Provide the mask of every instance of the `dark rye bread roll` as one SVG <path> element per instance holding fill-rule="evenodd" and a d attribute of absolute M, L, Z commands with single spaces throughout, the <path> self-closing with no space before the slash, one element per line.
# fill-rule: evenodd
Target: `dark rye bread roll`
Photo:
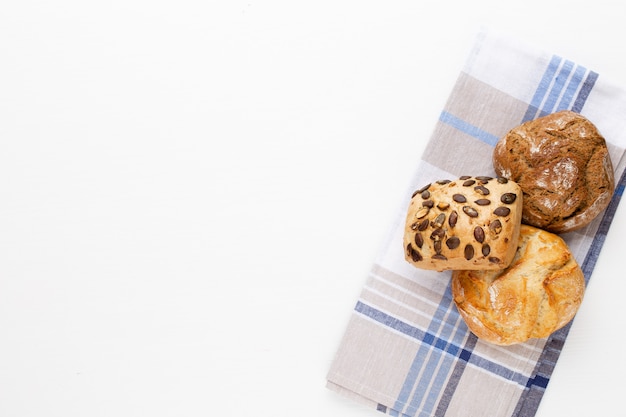
<path fill-rule="evenodd" d="M 607 207 L 613 194 L 615 182 L 613 169 L 605 140 L 596 127 L 588 120 L 579 114 L 569 111 L 561 111 L 522 124 L 512 129 L 496 144 L 493 155 L 493 163 L 496 173 L 518 183 L 523 190 L 524 196 L 522 219 L 524 223 L 556 233 L 568 232 L 586 226 L 601 212 Z"/>
<path fill-rule="evenodd" d="M 451 284 L 453 299 L 462 317 L 472 332 L 479 338 L 498 345 L 509 345 L 523 342 L 532 338 L 543 338 L 566 325 L 574 317 L 582 302 L 585 290 L 584 274 L 563 239 L 557 235 L 528 225 L 522 225 L 516 253 L 512 262 L 506 269 L 486 271 L 453 271 Z"/>
<path fill-rule="evenodd" d="M 441 271 L 445 270 L 474 269 L 503 269 L 510 263 L 515 253 L 521 222 L 522 192 L 517 184 L 504 178 L 495 178 L 484 176 L 464 176 L 454 181 L 442 180 L 427 185 L 416 191 L 411 198 L 406 218 L 403 241 L 405 250 L 405 259 L 417 268 Z"/>

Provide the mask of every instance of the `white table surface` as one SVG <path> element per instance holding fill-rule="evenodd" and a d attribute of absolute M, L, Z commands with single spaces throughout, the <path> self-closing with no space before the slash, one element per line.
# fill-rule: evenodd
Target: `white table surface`
<path fill-rule="evenodd" d="M 58 416 L 327 416 L 362 417 L 382 415 L 325 389 L 326 374 L 368 270 L 386 234 L 419 157 L 480 27 L 502 31 L 591 68 L 605 77 L 626 86 L 625 28 L 618 2 L 526 1 L 512 5 L 498 1 L 417 2 L 321 1 L 177 1 L 115 0 L 103 2 L 24 0 L 3 3 L 0 26 L 0 417 Z M 580 309 L 537 416 L 620 416 L 625 388 L 624 317 L 623 237 L 626 233 L 626 205 L 622 201 Z"/>

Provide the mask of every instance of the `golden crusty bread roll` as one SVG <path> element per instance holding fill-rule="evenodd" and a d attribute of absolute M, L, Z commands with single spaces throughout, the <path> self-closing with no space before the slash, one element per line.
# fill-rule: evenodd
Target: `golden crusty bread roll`
<path fill-rule="evenodd" d="M 504 178 L 494 178 L 486 176 L 463 176 L 454 181 L 444 180 L 431 183 L 416 191 L 411 198 L 407 213 L 404 232 L 405 259 L 417 268 L 441 271 L 445 270 L 480 269 L 502 269 L 509 265 L 514 256 L 521 222 L 522 192 L 517 184 Z"/>
<path fill-rule="evenodd" d="M 585 289 L 585 283 L 583 273 L 563 239 L 555 234 L 527 225 L 522 224 L 516 253 L 512 263 L 504 270 L 456 271 L 452 273 L 452 294 L 458 310 L 471 331 L 479 338 L 498 345 L 509 345 L 523 342 L 531 338 L 542 338 L 561 328 L 573 319 L 582 301 Z"/>

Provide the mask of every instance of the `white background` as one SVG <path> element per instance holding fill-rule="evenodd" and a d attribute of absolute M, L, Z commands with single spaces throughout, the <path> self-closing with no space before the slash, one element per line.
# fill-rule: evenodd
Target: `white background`
<path fill-rule="evenodd" d="M 372 2 L 364 1 L 163 1 L 120 0 L 102 1 L 4 1 L 0 13 L 0 416 L 332 416 L 361 417 L 382 415 L 325 389 L 325 377 L 365 277 L 395 215 L 421 153 L 480 27 L 501 31 L 581 64 L 626 87 L 625 25 L 617 2 L 545 1 Z M 626 232 L 626 205 L 622 202 L 569 338 L 537 416 L 620 415 L 625 384 L 623 292 L 623 237 Z"/>

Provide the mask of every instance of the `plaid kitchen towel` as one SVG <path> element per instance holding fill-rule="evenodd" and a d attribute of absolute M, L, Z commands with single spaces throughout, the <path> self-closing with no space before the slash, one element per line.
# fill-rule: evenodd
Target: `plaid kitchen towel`
<path fill-rule="evenodd" d="M 513 127 L 525 121 L 563 109 L 570 109 L 586 116 L 596 125 L 607 141 L 616 176 L 616 191 L 609 207 L 585 229 L 562 235 L 581 266 L 587 280 L 591 276 L 605 237 L 626 185 L 624 173 L 626 140 L 626 92 L 605 80 L 596 72 L 562 57 L 537 51 L 514 40 L 484 32 L 479 36 L 439 118 L 407 191 L 388 239 L 374 263 L 360 295 L 327 376 L 329 388 L 366 403 L 393 416 L 534 416 L 567 336 L 569 325 L 547 338 L 507 347 L 494 346 L 477 339 L 467 328 L 456 309 L 451 296 L 450 274 L 416 269 L 405 261 L 402 240 L 405 215 L 412 191 L 437 179 L 453 179 L 463 175 L 494 175 L 491 157 L 495 142 Z"/>

